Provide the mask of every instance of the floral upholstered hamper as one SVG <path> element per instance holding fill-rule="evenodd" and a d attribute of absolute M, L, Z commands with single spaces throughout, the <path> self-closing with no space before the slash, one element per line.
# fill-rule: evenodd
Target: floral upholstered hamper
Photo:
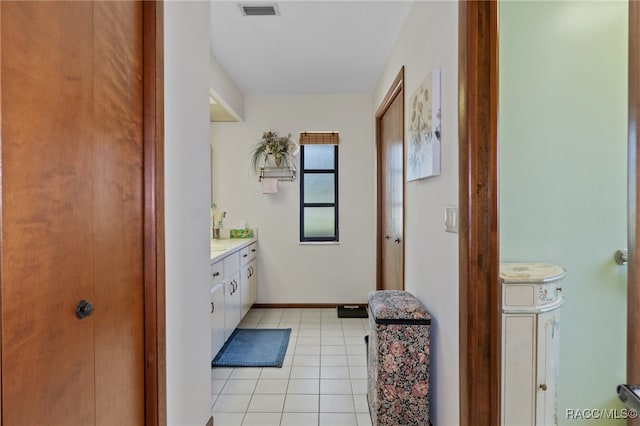
<path fill-rule="evenodd" d="M 429 357 L 430 325 L 431 317 L 422 304 L 410 292 L 393 290 L 371 292 L 368 297 L 370 313 L 369 317 L 370 333 L 368 341 L 368 401 L 373 426 L 426 426 L 430 424 L 429 415 L 429 392 L 430 368 Z"/>

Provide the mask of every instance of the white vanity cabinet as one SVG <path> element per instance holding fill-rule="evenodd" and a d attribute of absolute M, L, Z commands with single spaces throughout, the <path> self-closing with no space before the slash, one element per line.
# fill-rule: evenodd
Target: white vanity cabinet
<path fill-rule="evenodd" d="M 257 292 L 257 273 L 256 260 L 257 246 L 256 239 L 225 239 L 211 241 L 211 275 L 210 280 L 211 324 L 211 354 L 212 360 L 233 332 L 255 301 Z"/>
<path fill-rule="evenodd" d="M 500 263 L 500 278 L 502 289 L 502 378 L 501 425 L 506 426 L 518 425 L 543 426 L 558 425 L 557 397 L 559 373 L 560 310 L 563 300 L 559 283 L 565 276 L 565 270 L 559 266 L 543 263 Z"/>
<path fill-rule="evenodd" d="M 257 244 L 255 242 L 240 251 L 241 271 L 241 282 L 240 286 L 241 290 L 241 316 L 244 317 L 255 302 L 257 297 Z"/>

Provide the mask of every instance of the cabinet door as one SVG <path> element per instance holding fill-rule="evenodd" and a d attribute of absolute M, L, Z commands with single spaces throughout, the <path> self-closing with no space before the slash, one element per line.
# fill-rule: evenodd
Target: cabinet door
<path fill-rule="evenodd" d="M 502 415 L 501 424 L 505 426 L 517 425 L 522 426 L 535 426 L 536 409 L 535 405 L 536 391 L 536 314 L 502 314 Z"/>
<path fill-rule="evenodd" d="M 249 295 L 250 307 L 256 302 L 257 298 L 257 288 L 258 278 L 257 259 L 254 258 L 249 265 L 250 271 L 251 273 L 249 283 Z"/>
<path fill-rule="evenodd" d="M 225 282 L 225 311 L 224 315 L 225 319 L 225 340 L 229 338 L 239 323 L 241 318 L 240 275 L 238 271 L 237 271 L 229 277 Z"/>
<path fill-rule="evenodd" d="M 251 269 L 250 265 L 246 265 L 242 267 L 241 274 L 240 292 L 241 304 L 241 319 L 245 316 L 253 303 L 251 300 Z"/>
<path fill-rule="evenodd" d="M 536 425 L 557 425 L 558 421 L 557 392 L 558 388 L 559 362 L 559 352 L 560 332 L 559 328 L 560 310 L 558 309 L 544 313 L 538 315 L 538 334 L 537 339 L 538 345 L 537 356 Z"/>
<path fill-rule="evenodd" d="M 212 360 L 224 344 L 225 340 L 225 296 L 224 285 L 217 285 L 211 289 L 210 295 L 211 309 L 210 331 L 211 335 L 211 358 Z"/>

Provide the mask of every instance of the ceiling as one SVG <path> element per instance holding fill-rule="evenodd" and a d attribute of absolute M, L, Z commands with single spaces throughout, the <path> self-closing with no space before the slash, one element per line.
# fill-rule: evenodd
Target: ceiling
<path fill-rule="evenodd" d="M 402 0 L 382 1 L 350 1 L 346 0 L 332 1 L 289 0 L 276 2 L 280 14 L 276 16 L 242 16 L 240 5 L 262 5 L 276 3 L 263 1 L 242 1 L 212 0 L 210 9 L 211 31 L 211 51 L 245 95 L 262 94 L 334 94 L 371 93 L 381 72 L 400 29 L 407 15 L 411 2 Z"/>

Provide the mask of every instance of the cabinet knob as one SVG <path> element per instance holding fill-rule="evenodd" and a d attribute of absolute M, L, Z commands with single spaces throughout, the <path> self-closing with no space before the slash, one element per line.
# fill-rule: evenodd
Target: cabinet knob
<path fill-rule="evenodd" d="M 219 276 L 220 274 L 221 273 L 217 271 L 213 273 L 212 276 L 215 277 Z"/>
<path fill-rule="evenodd" d="M 389 240 L 390 239 L 390 235 L 385 235 L 384 238 L 385 240 Z"/>
<path fill-rule="evenodd" d="M 547 389 L 547 385 L 545 384 L 540 384 L 539 387 L 541 390 L 546 391 Z"/>
<path fill-rule="evenodd" d="M 248 257 L 248 254 L 245 253 L 245 255 L 244 253 L 242 257 L 244 258 Z"/>
<path fill-rule="evenodd" d="M 562 291 L 562 287 L 556 287 L 556 291 L 561 292 Z"/>
<path fill-rule="evenodd" d="M 393 241 L 397 244 L 399 244 L 401 240 L 400 238 L 397 238 Z"/>
<path fill-rule="evenodd" d="M 254 249 L 251 249 L 251 252 L 256 252 L 256 251 L 255 247 Z"/>
<path fill-rule="evenodd" d="M 93 313 L 94 307 L 91 303 L 84 299 L 78 302 L 76 309 L 76 317 L 79 319 L 83 319 L 89 316 Z"/>

